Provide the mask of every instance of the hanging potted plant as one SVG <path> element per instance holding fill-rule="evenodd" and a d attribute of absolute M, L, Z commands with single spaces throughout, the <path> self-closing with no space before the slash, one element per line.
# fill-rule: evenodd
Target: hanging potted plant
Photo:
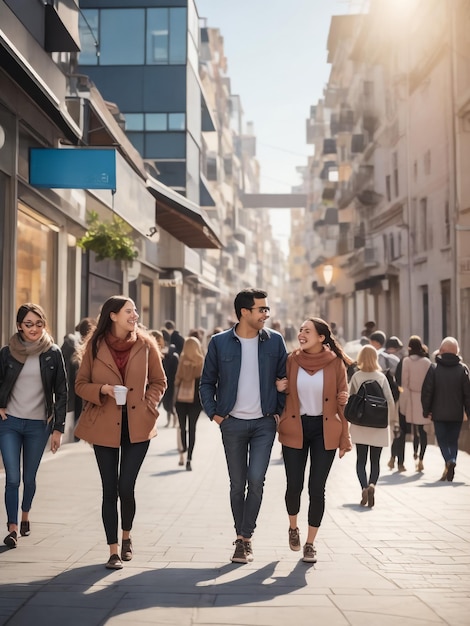
<path fill-rule="evenodd" d="M 118 216 L 114 214 L 111 222 L 107 221 L 100 221 L 97 211 L 90 211 L 87 216 L 88 229 L 85 235 L 77 241 L 77 245 L 81 248 L 87 251 L 93 251 L 96 255 L 96 260 L 100 261 L 105 259 L 109 259 L 132 262 L 138 255 L 134 241 L 130 235 L 132 230 L 125 221 Z"/>

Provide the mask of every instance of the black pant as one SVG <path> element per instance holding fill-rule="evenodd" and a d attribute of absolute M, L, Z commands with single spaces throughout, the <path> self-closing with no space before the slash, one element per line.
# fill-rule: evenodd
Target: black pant
<path fill-rule="evenodd" d="M 408 428 L 405 416 L 399 412 L 399 420 L 400 432 L 399 436 L 394 438 L 391 448 L 391 455 L 393 458 L 397 457 L 397 461 L 399 465 L 403 465 L 404 463 L 405 450 L 406 436 Z"/>
<path fill-rule="evenodd" d="M 300 509 L 301 494 L 303 489 L 307 459 L 310 451 L 310 467 L 308 488 L 309 494 L 308 525 L 315 527 L 320 527 L 325 508 L 325 485 L 337 450 L 325 450 L 323 435 L 323 416 L 302 416 L 303 436 L 303 449 L 296 449 L 284 446 L 282 448 L 287 481 L 287 487 L 285 497 L 287 511 L 289 515 L 297 515 Z"/>
<path fill-rule="evenodd" d="M 198 419 L 201 411 L 201 407 L 199 403 L 190 403 L 176 402 L 175 406 L 178 417 L 181 433 L 182 452 L 188 452 L 187 458 L 188 462 L 192 459 L 192 455 L 195 443 L 196 425 Z M 187 440 L 187 433 L 186 424 L 188 421 L 189 439 L 189 446 Z"/>
<path fill-rule="evenodd" d="M 356 470 L 359 481 L 363 489 L 367 487 L 371 484 L 376 485 L 380 472 L 380 458 L 382 450 L 382 447 L 370 446 L 363 444 L 356 444 L 357 455 Z M 367 480 L 366 469 L 366 465 L 369 452 L 370 450 L 370 475 L 369 480 Z"/>
<path fill-rule="evenodd" d="M 136 509 L 134 492 L 137 476 L 148 449 L 150 441 L 132 444 L 129 439 L 127 411 L 124 406 L 122 416 L 121 447 L 116 448 L 94 445 L 95 454 L 101 476 L 103 493 L 102 506 L 102 517 L 108 545 L 118 543 L 118 519 L 117 500 L 120 499 L 121 521 L 122 530 L 131 531 Z"/>
<path fill-rule="evenodd" d="M 424 428 L 424 425 L 419 425 L 413 424 L 413 444 L 414 454 L 419 456 L 419 460 L 423 461 L 427 445 L 427 434 Z"/>

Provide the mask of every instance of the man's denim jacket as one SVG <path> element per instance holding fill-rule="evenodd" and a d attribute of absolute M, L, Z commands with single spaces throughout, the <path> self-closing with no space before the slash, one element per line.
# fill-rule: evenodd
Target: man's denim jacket
<path fill-rule="evenodd" d="M 241 344 L 235 332 L 235 327 L 215 335 L 210 340 L 202 374 L 200 381 L 200 397 L 204 410 L 212 421 L 215 414 L 224 417 L 229 414 L 236 402 L 241 362 Z M 282 378 L 286 376 L 286 366 L 287 352 L 284 340 L 280 333 L 268 329 L 264 329 L 259 332 L 259 344 L 258 355 L 261 405 L 263 416 L 281 414 L 284 405 L 285 395 L 277 392 L 275 383 L 277 378 Z"/>

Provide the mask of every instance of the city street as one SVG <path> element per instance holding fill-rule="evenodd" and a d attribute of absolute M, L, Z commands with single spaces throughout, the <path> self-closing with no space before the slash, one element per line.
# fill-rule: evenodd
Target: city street
<path fill-rule="evenodd" d="M 444 466 L 438 447 L 429 446 L 424 461 L 424 473 L 415 473 L 411 442 L 407 444 L 405 464 L 409 471 L 401 474 L 388 468 L 389 449 L 382 451 L 382 474 L 376 492 L 376 506 L 372 509 L 359 507 L 361 490 L 355 474 L 355 450 L 334 463 L 327 487 L 327 511 L 317 540 L 318 564 L 306 565 L 288 548 L 287 535 L 288 522 L 284 504 L 285 479 L 279 443 L 275 443 L 266 483 L 265 495 L 253 543 L 255 562 L 245 565 L 230 564 L 234 538 L 228 493 L 228 479 L 218 427 L 201 414 L 198 426 L 192 473 L 178 466 L 175 429 L 161 427 L 148 452 L 137 485 L 137 513 L 133 530 L 134 558 L 118 572 L 104 569 L 108 554 L 101 518 L 101 486 L 92 448 L 83 442 L 67 444 L 54 456 L 47 452 L 38 475 L 38 488 L 31 516 L 31 536 L 19 538 L 17 549 L 0 548 L 0 625 L 17 626 L 63 624 L 67 626 L 130 625 L 224 626 L 347 625 L 359 626 L 468 625 L 470 610 L 470 455 L 460 452 L 453 484 L 439 481 Z M 306 497 L 300 515 L 301 541 L 306 537 Z M 4 473 L 0 470 L 0 491 L 4 491 Z M 1 518 L 5 533 L 5 511 L 2 503 Z"/>

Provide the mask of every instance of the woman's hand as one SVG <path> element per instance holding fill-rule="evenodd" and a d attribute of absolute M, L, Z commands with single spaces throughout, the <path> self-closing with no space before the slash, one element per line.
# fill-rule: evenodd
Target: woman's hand
<path fill-rule="evenodd" d="M 100 393 L 103 395 L 107 395 L 113 398 L 115 398 L 114 387 L 113 385 L 105 384 L 100 388 Z"/>
<path fill-rule="evenodd" d="M 343 456 L 349 451 L 346 449 L 345 449 L 340 448 L 339 451 L 339 457 L 340 459 L 344 457 Z"/>
<path fill-rule="evenodd" d="M 341 391 L 337 393 L 337 403 L 340 405 L 346 405 L 348 400 L 349 395 L 347 391 Z"/>
<path fill-rule="evenodd" d="M 285 392 L 288 386 L 288 379 L 285 377 L 281 379 L 276 379 L 276 388 L 278 392 Z"/>
<path fill-rule="evenodd" d="M 0 408 L 0 417 L 4 422 L 7 419 L 6 410 L 5 408 Z"/>
<path fill-rule="evenodd" d="M 54 455 L 59 449 L 61 444 L 61 437 L 62 433 L 60 431 L 54 430 L 51 437 L 51 450 Z"/>

